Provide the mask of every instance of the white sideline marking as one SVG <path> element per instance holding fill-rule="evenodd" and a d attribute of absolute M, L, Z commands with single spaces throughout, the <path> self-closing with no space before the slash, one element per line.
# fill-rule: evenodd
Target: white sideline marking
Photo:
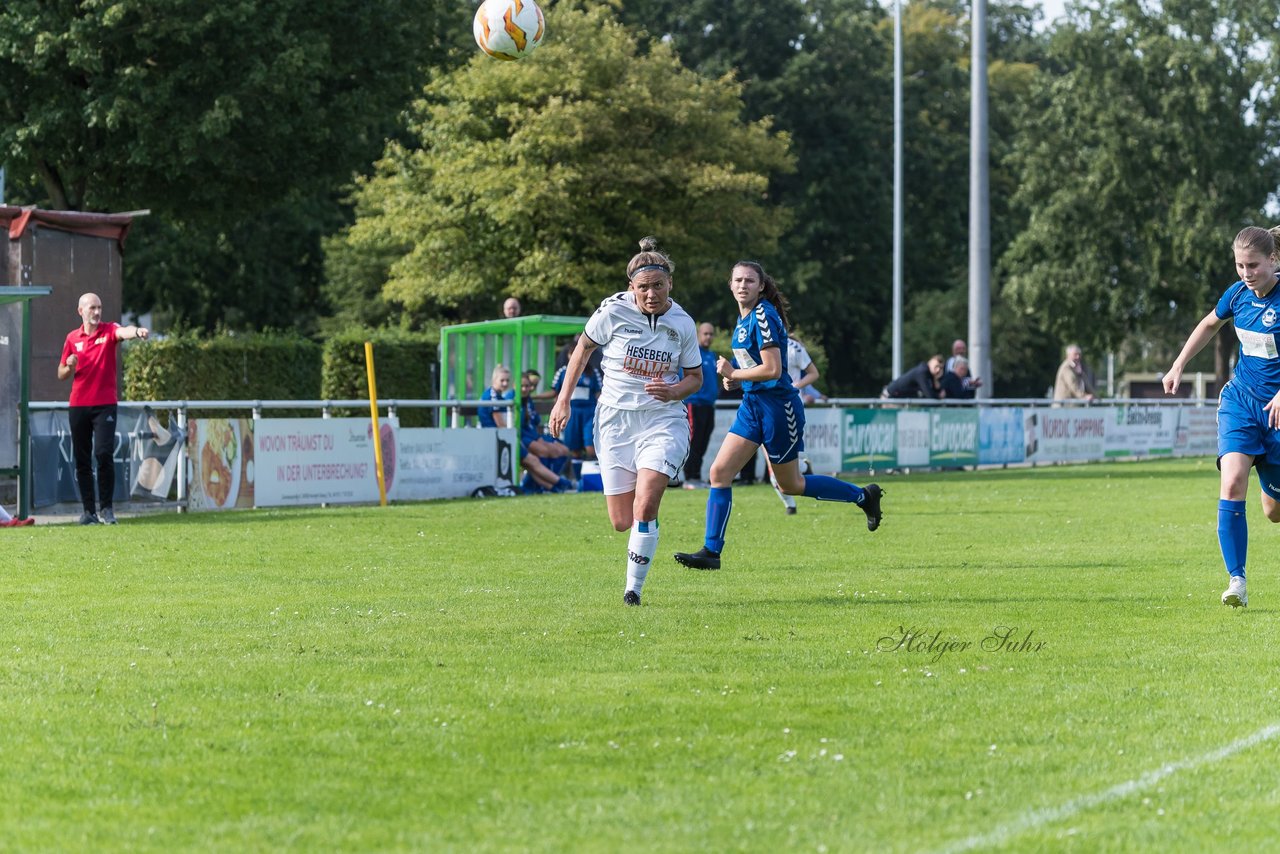
<path fill-rule="evenodd" d="M 978 848 L 996 846 L 1004 843 L 1011 838 L 1109 802 L 1123 798 L 1148 788 L 1174 773 L 1211 764 L 1280 735 L 1280 724 L 1272 724 L 1248 736 L 1202 755 L 1166 764 L 1139 777 L 1114 786 L 1101 792 L 1082 796 L 1055 807 L 1033 810 L 984 834 L 971 836 L 948 845 L 940 850 L 940 854 L 954 854 Z"/>

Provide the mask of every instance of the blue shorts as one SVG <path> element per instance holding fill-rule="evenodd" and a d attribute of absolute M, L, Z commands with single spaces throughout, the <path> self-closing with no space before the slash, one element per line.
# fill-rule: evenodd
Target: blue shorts
<path fill-rule="evenodd" d="M 594 448 L 594 425 L 595 407 L 575 407 L 571 406 L 570 414 L 560 438 L 571 451 L 580 451 L 588 447 Z"/>
<path fill-rule="evenodd" d="M 1255 462 L 1280 465 L 1280 432 L 1268 426 L 1268 414 L 1263 408 L 1267 402 L 1258 399 L 1232 382 L 1228 382 L 1221 391 L 1217 419 L 1219 457 L 1228 453 L 1241 453 L 1255 457 Z"/>
<path fill-rule="evenodd" d="M 804 448 L 803 435 L 805 423 L 804 410 L 797 393 L 793 391 L 788 396 L 777 397 L 746 393 L 729 432 L 763 446 L 771 463 L 782 464 L 795 460 Z"/>

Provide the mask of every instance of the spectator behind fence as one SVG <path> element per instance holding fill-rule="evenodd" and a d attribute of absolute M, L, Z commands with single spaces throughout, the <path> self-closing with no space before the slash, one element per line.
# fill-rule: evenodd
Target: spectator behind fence
<path fill-rule="evenodd" d="M 1082 350 L 1077 344 L 1069 344 L 1065 351 L 1066 358 L 1057 371 L 1054 387 L 1054 401 L 1081 400 L 1092 403 L 1095 399 L 1096 384 L 1093 372 L 1082 359 Z"/>
<path fill-rule="evenodd" d="M 509 297 L 504 301 L 502 309 L 502 316 L 505 318 L 515 318 L 521 316 L 522 312 L 522 307 L 520 301 L 514 297 Z"/>
<path fill-rule="evenodd" d="M 954 371 L 954 364 L 957 358 L 964 357 L 967 359 L 967 343 L 962 339 L 957 339 L 953 341 L 952 350 L 952 355 L 946 361 L 944 365 L 944 373 Z"/>
<path fill-rule="evenodd" d="M 943 374 L 944 361 L 942 355 L 934 355 L 928 360 L 907 371 L 887 385 L 882 392 L 881 398 L 922 398 L 939 399 L 942 395 L 941 379 Z"/>
<path fill-rule="evenodd" d="M 514 396 L 511 370 L 502 365 L 497 365 L 494 369 L 491 376 L 491 384 L 481 395 L 481 400 L 512 400 Z M 481 406 L 478 411 L 478 422 L 480 427 L 503 428 L 510 426 L 510 407 L 487 407 Z"/>
<path fill-rule="evenodd" d="M 950 362 L 952 368 L 944 372 L 941 382 L 942 391 L 946 399 L 966 400 L 975 398 L 976 390 L 983 384 L 981 378 L 971 377 L 969 373 L 969 360 L 964 356 L 955 356 Z"/>
<path fill-rule="evenodd" d="M 122 326 L 113 322 L 102 323 L 102 302 L 96 294 L 86 293 L 80 297 L 77 311 L 83 323 L 67 335 L 57 370 L 58 380 L 71 379 L 69 423 L 78 486 L 84 510 L 79 520 L 80 525 L 117 524 L 113 509 L 114 477 L 114 447 L 117 422 L 117 354 L 119 341 L 149 337 L 149 329 L 137 326 Z M 93 462 L 97 461 L 98 507 L 101 513 L 95 513 Z"/>

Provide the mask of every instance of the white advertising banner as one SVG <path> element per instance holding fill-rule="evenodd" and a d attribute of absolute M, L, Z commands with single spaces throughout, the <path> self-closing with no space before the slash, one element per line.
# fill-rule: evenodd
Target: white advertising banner
<path fill-rule="evenodd" d="M 897 464 L 902 467 L 917 466 L 929 466 L 931 450 L 931 429 L 930 412 L 921 410 L 909 410 L 897 412 Z"/>
<path fill-rule="evenodd" d="M 1177 407 L 1133 405 L 1110 407 L 1105 444 L 1107 457 L 1142 456 L 1168 456 L 1172 454 L 1178 425 L 1179 413 Z"/>
<path fill-rule="evenodd" d="M 1179 407 L 1179 422 L 1174 444 L 1174 453 L 1181 456 L 1217 455 L 1217 409 L 1213 406 Z"/>
<path fill-rule="evenodd" d="M 255 474 L 255 505 L 262 506 L 313 505 L 323 503 L 377 503 L 379 496 L 371 424 L 367 418 L 303 419 L 259 419 L 254 424 Z M 380 425 L 389 497 L 394 489 L 396 456 L 395 425 L 383 421 Z"/>
<path fill-rule="evenodd" d="M 518 449 L 515 429 L 471 429 L 401 428 L 397 433 L 397 459 L 394 497 L 398 500 L 422 500 L 467 497 L 480 487 L 512 487 L 516 453 Z"/>
<path fill-rule="evenodd" d="M 842 470 L 842 436 L 843 414 L 842 410 L 831 408 L 807 408 L 805 412 L 806 424 L 804 435 L 805 453 L 810 462 L 814 473 L 832 475 Z"/>

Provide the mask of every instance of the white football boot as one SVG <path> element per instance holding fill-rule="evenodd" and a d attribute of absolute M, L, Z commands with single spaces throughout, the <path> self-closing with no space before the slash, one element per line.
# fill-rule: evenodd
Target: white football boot
<path fill-rule="evenodd" d="M 1230 606 L 1234 608 L 1243 607 L 1247 607 L 1248 602 L 1246 588 L 1246 581 L 1244 576 L 1231 576 L 1230 582 L 1228 588 L 1222 593 L 1222 604 Z"/>

